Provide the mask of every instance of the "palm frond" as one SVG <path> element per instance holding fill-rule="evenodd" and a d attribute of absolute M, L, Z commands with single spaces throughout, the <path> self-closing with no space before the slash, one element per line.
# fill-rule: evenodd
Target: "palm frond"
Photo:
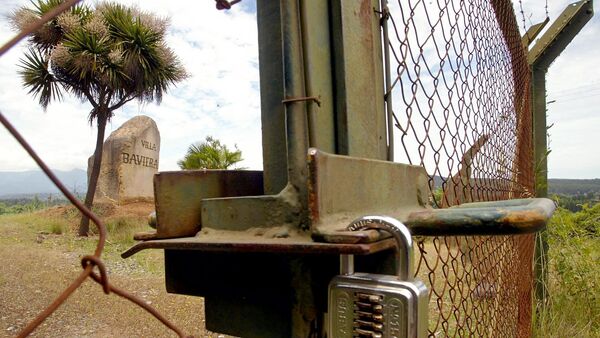
<path fill-rule="evenodd" d="M 31 3 L 33 7 L 33 11 L 40 17 L 52 10 L 54 8 L 61 4 L 65 0 L 30 0 Z"/>
<path fill-rule="evenodd" d="M 28 77 L 24 85 L 41 98 L 40 102 L 44 107 L 54 98 L 61 97 L 57 86 L 83 100 L 88 100 L 97 105 L 103 100 L 102 104 L 115 109 L 135 98 L 143 102 L 159 101 L 170 86 L 186 78 L 185 70 L 173 52 L 164 43 L 167 24 L 167 20 L 137 9 L 110 2 L 101 2 L 96 5 L 94 10 L 86 6 L 78 6 L 47 24 L 43 29 L 31 36 L 30 45 L 40 54 L 28 55 L 23 63 L 23 75 Z M 31 0 L 32 8 L 19 10 L 21 21 L 15 20 L 15 24 L 27 22 L 33 17 L 39 17 L 65 0 Z M 46 79 L 45 85 L 41 85 L 42 79 Z M 50 61 L 44 59 L 43 55 L 48 57 Z"/>
<path fill-rule="evenodd" d="M 241 152 L 236 146 L 236 151 L 231 151 L 217 139 L 207 136 L 206 141 L 190 145 L 184 159 L 177 162 L 180 168 L 185 170 L 194 169 L 227 169 L 239 162 L 242 161 Z"/>
<path fill-rule="evenodd" d="M 101 66 L 101 62 L 109 56 L 111 46 L 107 37 L 100 37 L 95 34 L 91 34 L 87 30 L 80 28 L 66 35 L 64 45 L 69 51 L 73 60 L 70 69 L 71 74 L 78 77 L 81 82 L 90 82 L 99 75 L 98 71 Z"/>
<path fill-rule="evenodd" d="M 165 20 L 157 19 L 153 22 L 147 13 L 136 12 L 119 5 L 109 6 L 104 5 L 103 12 L 112 38 L 121 42 L 120 46 L 123 52 L 124 63 L 123 68 L 130 80 L 131 90 L 143 101 L 155 101 L 160 102 L 164 91 L 172 84 L 185 78 L 185 72 L 172 51 L 164 46 Z"/>
<path fill-rule="evenodd" d="M 31 35 L 31 42 L 39 48 L 46 52 L 48 52 L 60 42 L 63 33 L 55 18 L 40 28 L 40 29 Z M 62 3 L 64 0 L 31 0 L 32 7 L 31 11 L 38 19 Z"/>
<path fill-rule="evenodd" d="M 52 100 L 60 100 L 62 96 L 59 85 L 54 76 L 48 69 L 48 61 L 44 58 L 42 54 L 34 49 L 29 49 L 29 51 L 25 53 L 25 57 L 21 61 L 19 74 L 21 75 L 23 79 L 24 87 L 29 89 L 29 93 L 39 98 L 39 102 L 44 111 Z"/>

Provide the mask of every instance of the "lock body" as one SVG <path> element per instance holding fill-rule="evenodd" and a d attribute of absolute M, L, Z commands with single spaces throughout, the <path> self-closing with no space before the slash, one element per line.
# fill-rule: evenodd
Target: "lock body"
<path fill-rule="evenodd" d="M 333 338 L 360 337 L 427 337 L 427 319 L 428 291 L 425 285 L 420 280 L 406 281 L 401 281 L 395 276 L 361 273 L 336 276 L 331 282 L 329 288 L 329 336 Z"/>
<path fill-rule="evenodd" d="M 330 337 L 337 338 L 359 337 L 382 338 L 401 338 L 410 337 L 425 338 L 427 334 L 428 316 L 428 290 L 424 283 L 419 280 L 413 278 L 413 248 L 411 235 L 407 228 L 398 220 L 384 216 L 365 216 L 354 221 L 348 226 L 347 231 L 356 231 L 368 229 L 382 230 L 390 233 L 396 242 L 397 272 L 396 276 L 367 273 L 354 273 L 353 256 L 343 254 L 340 258 L 340 269 L 342 274 L 333 278 L 329 285 L 328 296 L 328 307 L 329 315 L 328 332 Z"/>

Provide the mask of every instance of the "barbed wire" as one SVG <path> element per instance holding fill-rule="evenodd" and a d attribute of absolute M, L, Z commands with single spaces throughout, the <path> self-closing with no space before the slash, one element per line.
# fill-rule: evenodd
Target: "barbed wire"
<path fill-rule="evenodd" d="M 525 15 L 523 7 L 522 0 L 519 0 L 519 8 L 522 19 L 522 24 L 523 30 L 525 33 L 527 32 L 526 23 Z"/>
<path fill-rule="evenodd" d="M 386 95 L 400 102 L 393 115 L 394 123 L 400 131 L 403 157 L 407 162 L 422 165 L 429 170 L 431 191 L 441 193 L 433 202 L 440 207 L 481 200 L 494 200 L 530 196 L 533 190 L 529 101 L 529 74 L 519 37 L 514 11 L 496 4 L 496 0 L 478 0 L 466 7 L 455 1 L 446 1 L 443 5 L 414 0 L 398 1 L 390 12 L 386 11 L 382 22 L 390 22 L 393 27 L 392 42 L 387 40 L 396 71 Z M 531 263 L 533 240 L 532 235 L 491 237 L 437 237 L 419 242 L 418 272 L 430 283 L 432 310 L 436 315 L 430 323 L 430 335 L 461 336 L 467 335 L 490 336 L 494 333 L 506 336 L 523 336 L 531 322 Z M 71 194 L 0 111 L 0 121 L 64 195 L 82 213 L 89 217 L 98 228 L 99 236 L 94 254 L 82 257 L 82 271 L 59 296 L 18 334 L 20 338 L 29 335 L 89 277 L 98 283 L 106 294 L 114 293 L 143 308 L 180 337 L 185 337 L 184 333 L 153 308 L 135 296 L 111 284 L 101 257 L 106 239 L 106 228 L 100 219 Z M 0 48 L 0 56 L 42 25 L 81 0 L 66 0 Z M 239 1 L 215 0 L 218 9 L 228 9 Z M 421 24 L 429 30 L 416 29 Z"/>

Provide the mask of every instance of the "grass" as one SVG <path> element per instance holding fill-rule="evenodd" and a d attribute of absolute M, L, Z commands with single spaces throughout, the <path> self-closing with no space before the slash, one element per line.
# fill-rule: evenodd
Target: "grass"
<path fill-rule="evenodd" d="M 548 286 L 550 297 L 547 306 L 539 312 L 533 334 L 534 337 L 600 337 L 600 247 L 600 204 L 593 206 L 586 206 L 576 214 L 563 209 L 558 209 L 548 227 L 549 251 L 549 275 Z M 77 257 L 93 252 L 97 242 L 97 235 L 81 238 L 76 236 L 76 229 L 80 216 L 70 210 L 65 210 L 62 214 L 53 214 L 46 211 L 8 215 L 0 215 L 0 247 L 17 244 L 19 248 L 29 246 L 37 241 L 37 248 L 59 248 L 60 252 L 72 252 L 76 255 L 71 259 L 76 266 Z M 133 234 L 140 231 L 146 231 L 150 229 L 146 224 L 146 217 L 116 213 L 109 210 L 99 209 L 98 213 L 103 214 L 108 233 L 106 248 L 102 256 L 109 271 L 121 272 L 142 280 L 148 276 L 161 277 L 164 272 L 162 250 L 145 250 L 126 260 L 121 259 L 120 254 L 134 244 Z M 436 255 L 432 242 L 426 241 L 426 251 L 431 255 Z M 457 333 L 454 321 L 450 320 L 450 325 L 447 329 L 447 333 Z M 431 319 L 440 315 L 436 307 L 430 310 Z M 0 272 L 0 286 L 9 282 Z M 122 311 L 136 311 L 127 306 Z M 440 277 L 435 283 L 446 283 Z M 421 280 L 427 280 L 427 275 L 421 275 Z M 450 301 L 445 294 L 443 302 Z M 450 249 L 456 253 L 458 247 Z"/>
<path fill-rule="evenodd" d="M 54 208 L 39 212 L 5 215 L 0 215 L 0 307 L 0 337 L 14 336 L 55 298 L 81 272 L 80 257 L 93 253 L 99 238 L 95 235 L 84 238 L 78 237 L 76 232 L 79 216 L 69 209 L 63 210 Z M 135 212 L 116 210 L 103 215 L 108 229 L 107 243 L 102 258 L 112 284 L 137 296 L 155 308 L 184 331 L 197 337 L 217 337 L 221 335 L 205 331 L 203 321 L 204 304 L 201 298 L 170 294 L 165 291 L 162 250 L 147 250 L 127 259 L 121 259 L 120 254 L 132 245 L 133 232 L 150 229 L 145 225 L 144 209 Z M 153 317 L 138 307 L 113 294 L 107 295 L 102 292 L 102 287 L 87 279 L 72 296 L 34 332 L 33 337 L 174 337 L 172 333 Z"/>
<path fill-rule="evenodd" d="M 46 246 L 63 246 L 68 250 L 80 255 L 91 254 L 95 249 L 98 240 L 96 227 L 93 223 L 90 225 L 91 233 L 90 237 L 77 237 L 77 231 L 80 215 L 76 210 L 69 208 L 57 214 L 45 210 L 25 213 L 0 215 L 0 222 L 4 227 L 5 231 L 9 230 L 15 235 L 9 239 L 17 241 L 37 241 Z M 145 216 L 115 214 L 113 209 L 103 206 L 93 208 L 95 212 L 101 217 L 107 229 L 107 242 L 102 257 L 107 265 L 116 264 L 121 265 L 126 264 L 131 266 L 134 274 L 139 272 L 162 273 L 163 268 L 163 259 L 161 250 L 150 250 L 141 252 L 126 260 L 121 259 L 120 254 L 125 251 L 136 243 L 133 238 L 135 233 L 152 230 L 147 224 L 147 220 Z"/>
<path fill-rule="evenodd" d="M 539 311 L 537 321 L 534 330 L 534 337 L 600 337 L 600 203 L 593 206 L 584 205 L 580 212 L 574 213 L 564 209 L 557 210 L 548 227 L 549 258 L 549 278 L 547 284 L 549 295 L 548 304 Z"/>
<path fill-rule="evenodd" d="M 53 221 L 49 221 L 48 225 L 49 231 L 51 234 L 60 235 L 66 232 L 67 227 L 65 223 L 59 220 L 51 220 Z"/>
<path fill-rule="evenodd" d="M 542 308 L 536 317 L 532 336 L 540 338 L 579 337 L 600 337 L 600 203 L 593 206 L 583 205 L 580 212 L 574 213 L 564 209 L 558 209 L 548 226 L 547 236 L 549 243 L 549 278 L 547 286 L 550 296 L 546 307 Z M 452 245 L 452 238 L 448 244 L 440 243 L 436 245 L 429 239 L 424 239 L 425 260 L 433 267 L 438 257 L 435 247 L 439 248 L 439 255 L 449 261 L 446 268 L 443 263 L 434 270 L 433 288 L 442 296 L 432 298 L 429 308 L 430 329 L 435 328 L 434 335 L 465 336 L 459 330 L 461 326 L 469 328 L 468 332 L 485 332 L 493 334 L 495 319 L 496 304 L 479 300 L 475 302 L 481 310 L 477 318 L 484 323 L 477 321 L 467 324 L 465 316 L 474 315 L 472 300 L 465 302 L 457 302 L 446 287 L 453 284 L 456 280 L 457 275 L 463 275 L 464 269 L 471 269 L 469 264 L 451 264 L 454 256 L 460 262 L 459 245 Z M 493 240 L 492 248 L 509 252 L 514 244 L 513 240 L 502 244 Z M 420 270 L 419 278 L 424 281 L 428 281 L 428 269 L 423 265 Z M 473 286 L 466 283 L 457 292 L 464 292 Z M 499 300 L 510 295 L 503 288 Z M 478 330 L 475 325 L 483 325 L 482 331 Z M 445 321 L 441 318 L 447 318 L 445 326 L 438 323 Z M 517 278 L 507 276 L 511 282 Z M 501 281 L 493 279 L 501 286 Z M 487 325 L 491 331 L 485 331 Z M 487 263 L 494 262 L 494 257 Z"/>

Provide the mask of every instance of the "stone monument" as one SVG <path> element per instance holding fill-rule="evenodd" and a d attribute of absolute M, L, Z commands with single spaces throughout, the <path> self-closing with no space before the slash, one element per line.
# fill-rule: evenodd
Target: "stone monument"
<path fill-rule="evenodd" d="M 95 196 L 96 201 L 107 200 L 118 203 L 124 203 L 136 201 L 150 201 L 154 199 L 153 186 L 153 177 L 158 171 L 160 144 L 160 134 L 154 120 L 147 116 L 137 116 L 127 121 L 110 135 L 103 145 L 103 154 L 99 178 Z M 88 178 L 91 172 L 93 161 L 93 154 L 88 160 Z"/>

